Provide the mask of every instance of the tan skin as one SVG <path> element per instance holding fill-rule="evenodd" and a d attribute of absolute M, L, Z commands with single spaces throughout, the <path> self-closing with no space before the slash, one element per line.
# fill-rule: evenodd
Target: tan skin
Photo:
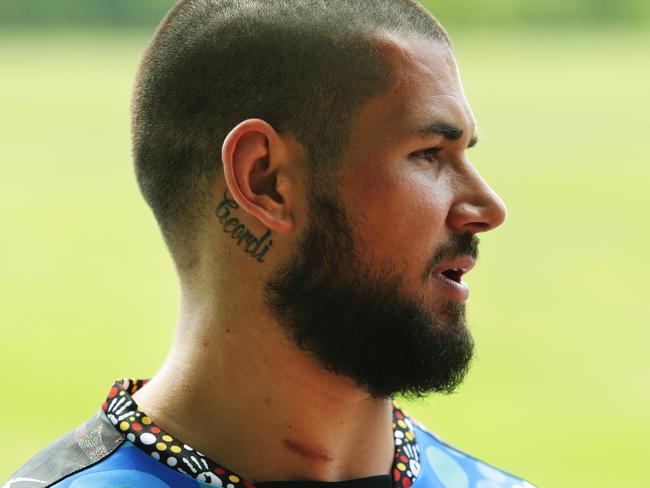
<path fill-rule="evenodd" d="M 262 264 L 243 252 L 214 219 L 205 222 L 199 258 L 191 271 L 179 272 L 182 286 L 181 311 L 174 345 L 166 362 L 148 385 L 134 395 L 138 404 L 164 429 L 251 481 L 294 480 L 336 481 L 390 473 L 394 454 L 391 399 L 374 399 L 351 380 L 331 374 L 289 342 L 262 302 L 262 289 L 274 267 L 291 259 L 308 222 L 305 152 L 290 135 L 280 135 L 265 121 L 254 119 L 241 122 L 229 135 L 223 145 L 224 178 L 215 182 L 215 208 L 227 189 L 241 207 L 232 213 L 257 236 L 270 229 L 274 244 Z M 423 280 L 422 273 L 433 252 L 455 232 L 486 232 L 505 221 L 505 206 L 466 159 L 466 150 L 475 136 L 475 120 L 464 95 L 452 53 L 440 42 L 386 34 L 381 40 L 382 48 L 395 67 L 396 80 L 391 89 L 364 105 L 353 120 L 349 148 L 340 171 L 338 191 L 359 235 L 367 261 L 399 270 L 409 295 L 422 299 L 436 314 L 441 314 L 442 288 L 433 280 Z M 463 131 L 452 139 L 436 132 L 423 136 L 420 128 L 442 121 Z"/>

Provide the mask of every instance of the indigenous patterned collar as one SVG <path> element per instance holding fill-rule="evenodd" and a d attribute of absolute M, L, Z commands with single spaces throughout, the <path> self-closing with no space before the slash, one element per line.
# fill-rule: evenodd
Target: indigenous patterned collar
<path fill-rule="evenodd" d="M 138 406 L 131 396 L 149 380 L 131 379 L 118 379 L 112 387 L 102 408 L 110 422 L 133 444 L 160 462 L 181 473 L 206 483 L 229 488 L 255 488 L 254 484 L 210 459 L 190 446 L 175 438 L 157 426 Z M 409 488 L 420 473 L 420 455 L 411 421 L 397 405 L 393 402 L 393 429 L 395 445 L 395 456 L 392 469 L 393 488 Z"/>

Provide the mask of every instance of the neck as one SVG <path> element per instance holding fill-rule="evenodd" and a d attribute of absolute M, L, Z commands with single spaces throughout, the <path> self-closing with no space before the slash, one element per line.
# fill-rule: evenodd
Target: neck
<path fill-rule="evenodd" d="M 376 399 L 360 389 L 351 381 L 323 370 L 313 359 L 290 343 L 279 326 L 270 319 L 248 308 L 223 307 L 221 314 L 197 312 L 195 305 L 190 315 L 182 312 L 174 347 L 163 367 L 146 386 L 135 394 L 135 400 L 158 425 L 229 469 L 252 481 L 301 480 L 335 481 L 388 474 L 393 461 L 392 406 L 390 399 Z"/>

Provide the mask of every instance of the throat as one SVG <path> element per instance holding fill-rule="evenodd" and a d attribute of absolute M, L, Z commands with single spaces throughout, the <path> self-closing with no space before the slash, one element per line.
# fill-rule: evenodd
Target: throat
<path fill-rule="evenodd" d="M 306 460 L 319 462 L 330 463 L 334 460 L 331 454 L 325 450 L 317 447 L 312 447 L 290 438 L 285 438 L 283 441 L 284 446 L 292 453 Z"/>

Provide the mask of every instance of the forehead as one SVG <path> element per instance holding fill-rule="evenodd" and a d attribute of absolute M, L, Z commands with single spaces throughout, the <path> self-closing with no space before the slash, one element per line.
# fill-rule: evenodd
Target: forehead
<path fill-rule="evenodd" d="M 361 108 L 356 119 L 356 127 L 357 135 L 370 137 L 374 134 L 377 137 L 401 140 L 418 133 L 422 129 L 434 123 L 449 123 L 472 135 L 475 129 L 475 119 L 465 96 L 460 78 L 456 61 L 450 48 L 442 42 L 418 37 L 406 37 L 399 34 L 385 33 L 378 37 L 378 48 L 390 65 L 392 73 L 392 85 L 387 91 L 371 100 Z"/>

